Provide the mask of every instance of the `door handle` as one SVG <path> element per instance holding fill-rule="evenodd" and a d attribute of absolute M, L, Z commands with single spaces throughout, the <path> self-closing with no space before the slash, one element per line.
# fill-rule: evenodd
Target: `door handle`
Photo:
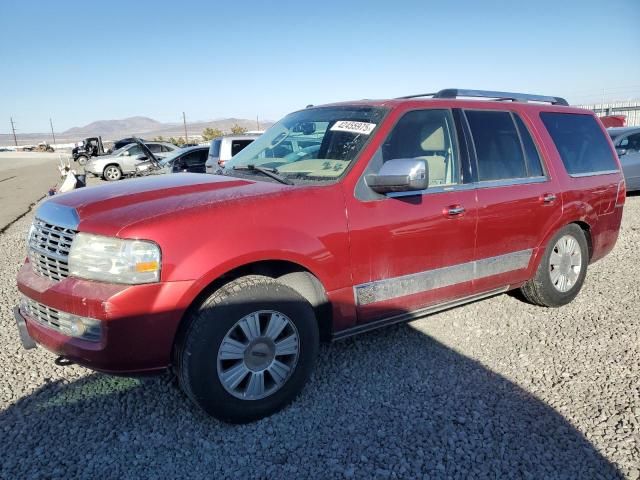
<path fill-rule="evenodd" d="M 555 194 L 549 193 L 545 193 L 541 198 L 542 202 L 545 204 L 552 204 L 557 198 Z"/>
<path fill-rule="evenodd" d="M 444 213 L 448 216 L 452 217 L 461 215 L 462 214 L 466 211 L 464 207 L 460 205 L 453 205 L 446 208 Z"/>

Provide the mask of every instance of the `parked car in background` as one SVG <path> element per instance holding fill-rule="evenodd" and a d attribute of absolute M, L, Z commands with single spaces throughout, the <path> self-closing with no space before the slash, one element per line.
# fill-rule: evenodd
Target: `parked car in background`
<path fill-rule="evenodd" d="M 260 136 L 259 134 L 217 137 L 211 140 L 208 157 L 206 164 L 206 173 L 214 173 L 220 167 L 224 167 L 225 163 Z"/>
<path fill-rule="evenodd" d="M 186 172 L 195 173 L 205 173 L 205 163 L 207 159 L 209 148 L 208 146 L 191 146 L 193 147 L 179 148 L 172 152 L 157 162 L 149 160 L 139 163 L 136 167 L 136 172 L 141 175 L 148 174 L 182 173 Z"/>
<path fill-rule="evenodd" d="M 186 395 L 209 414 L 230 422 L 248 422 L 276 412 L 292 401 L 310 378 L 318 352 L 319 339 L 340 339 L 517 289 L 533 304 L 549 307 L 565 306 L 579 294 L 590 264 L 606 256 L 616 244 L 626 197 L 621 165 L 605 130 L 592 112 L 570 107 L 562 98 L 504 92 L 446 90 L 433 94 L 386 100 L 364 100 L 307 108 L 288 115 L 226 163 L 221 175 L 162 175 L 54 196 L 39 206 L 28 237 L 28 259 L 17 274 L 22 303 L 14 310 L 23 345 L 30 349 L 37 343 L 66 359 L 97 370 L 121 374 L 174 370 Z"/>
<path fill-rule="evenodd" d="M 619 156 L 626 182 L 627 191 L 636 191 L 640 190 L 640 127 L 623 127 L 621 128 L 609 128 L 608 132 Z"/>
<path fill-rule="evenodd" d="M 92 158 L 85 166 L 85 172 L 101 177 L 106 180 L 111 181 L 119 180 L 125 176 L 135 174 L 137 165 L 143 161 L 147 160 L 148 156 L 139 144 L 135 143 L 130 143 L 125 146 L 115 151 L 111 154 Z M 146 142 L 144 143 L 155 156 L 160 159 L 179 148 L 170 143 L 160 142 Z"/>

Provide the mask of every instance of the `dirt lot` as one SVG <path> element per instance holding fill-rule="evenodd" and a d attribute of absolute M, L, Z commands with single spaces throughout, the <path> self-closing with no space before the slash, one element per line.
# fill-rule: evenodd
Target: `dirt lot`
<path fill-rule="evenodd" d="M 11 310 L 19 298 L 13 281 L 24 256 L 24 236 L 33 215 L 29 214 L 0 235 L 0 330 L 2 374 L 0 380 L 0 478 L 458 478 L 640 478 L 640 196 L 628 197 L 620 239 L 613 253 L 590 267 L 584 289 L 572 305 L 553 310 L 528 305 L 515 295 L 502 295 L 413 322 L 323 347 L 315 374 L 300 398 L 282 413 L 246 426 L 229 426 L 205 417 L 184 398 L 169 376 L 137 379 L 109 377 L 76 366 L 60 367 L 53 364 L 54 355 L 42 349 L 24 351 L 20 346 Z"/>

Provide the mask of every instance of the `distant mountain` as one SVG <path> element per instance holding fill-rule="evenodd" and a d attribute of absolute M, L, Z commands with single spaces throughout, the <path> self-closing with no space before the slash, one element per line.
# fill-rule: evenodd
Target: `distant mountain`
<path fill-rule="evenodd" d="M 184 127 L 182 123 L 162 123 L 147 117 L 137 116 L 119 120 L 99 120 L 82 127 L 74 127 L 62 132 L 56 132 L 56 139 L 58 144 L 75 143 L 87 137 L 101 136 L 104 141 L 112 141 L 133 135 L 142 137 L 148 140 L 161 136 L 167 139 L 171 137 L 184 137 Z M 250 131 L 258 130 L 258 126 L 255 120 L 251 120 L 236 118 L 225 118 L 209 121 L 187 122 L 187 133 L 192 141 L 202 134 L 205 128 L 221 129 L 224 133 L 229 133 L 233 125 L 237 124 Z M 52 143 L 51 133 L 19 133 L 18 138 L 19 145 L 32 145 L 42 142 Z M 0 134 L 0 146 L 13 146 L 13 137 L 9 134 Z M 267 121 L 260 121 L 259 130 L 264 130 L 268 128 L 275 122 Z"/>
<path fill-rule="evenodd" d="M 167 125 L 147 117 L 137 116 L 118 120 L 99 120 L 82 127 L 75 127 L 62 132 L 61 136 L 68 137 L 77 137 L 79 138 L 92 136 L 115 137 L 120 136 L 124 133 L 127 135 L 131 134 L 137 135 L 164 127 Z"/>

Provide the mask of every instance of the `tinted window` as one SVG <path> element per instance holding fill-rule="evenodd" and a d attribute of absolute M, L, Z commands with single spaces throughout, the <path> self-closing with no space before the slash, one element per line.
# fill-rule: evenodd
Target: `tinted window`
<path fill-rule="evenodd" d="M 624 146 L 621 144 L 628 152 L 640 152 L 640 134 L 632 134 L 634 135 L 630 135 L 624 140 L 628 140 L 627 141 Z"/>
<path fill-rule="evenodd" d="M 524 123 L 518 115 L 514 113 L 514 115 L 524 149 L 526 158 L 527 172 L 530 177 L 540 176 L 544 175 L 538 151 L 529 132 Z"/>
<path fill-rule="evenodd" d="M 478 177 L 480 181 L 522 178 L 527 176 L 525 160 L 519 136 L 510 113 L 493 111 L 465 111 L 469 123 L 477 156 L 478 170 Z"/>
<path fill-rule="evenodd" d="M 539 115 L 553 140 L 568 173 L 573 175 L 580 174 L 609 171 L 618 169 L 615 159 L 605 136 L 595 118 L 590 115 L 548 112 L 543 112 Z"/>
<path fill-rule="evenodd" d="M 429 175 L 429 187 L 459 183 L 459 163 L 452 118 L 448 110 L 432 110 L 417 110 L 406 113 L 398 122 L 382 146 L 382 153 L 383 161 L 402 158 L 417 158 L 424 159 L 428 165 Z"/>
<path fill-rule="evenodd" d="M 146 144 L 146 145 L 152 153 L 160 153 L 162 150 L 162 146 L 159 144 Z"/>
<path fill-rule="evenodd" d="M 234 156 L 238 153 L 248 145 L 253 142 L 253 138 L 248 140 L 234 140 L 232 141 L 231 150 L 231 155 Z"/>
<path fill-rule="evenodd" d="M 182 163 L 188 167 L 199 166 L 204 165 L 206 158 L 206 151 L 197 150 L 189 153 L 182 157 Z"/>
<path fill-rule="evenodd" d="M 217 140 L 212 140 L 209 151 L 209 157 L 212 157 L 219 158 L 220 154 L 221 140 L 219 139 L 215 139 Z"/>
<path fill-rule="evenodd" d="M 161 151 L 164 152 L 170 152 L 175 150 L 166 145 L 161 145 Z"/>

